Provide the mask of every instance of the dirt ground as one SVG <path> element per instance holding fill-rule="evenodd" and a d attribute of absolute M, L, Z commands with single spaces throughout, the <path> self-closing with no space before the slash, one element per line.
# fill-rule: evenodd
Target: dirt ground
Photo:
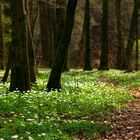
<path fill-rule="evenodd" d="M 112 122 L 115 122 L 113 126 L 111 127 L 113 127 L 112 131 L 101 138 L 101 140 L 140 140 L 140 88 L 131 88 L 129 89 L 128 89 L 133 96 L 134 98 L 133 102 L 129 103 L 126 110 L 122 112 L 115 115 L 114 115 L 110 118 Z M 102 79 L 99 81 L 109 84 L 112 82 L 109 80 L 105 79 Z"/>

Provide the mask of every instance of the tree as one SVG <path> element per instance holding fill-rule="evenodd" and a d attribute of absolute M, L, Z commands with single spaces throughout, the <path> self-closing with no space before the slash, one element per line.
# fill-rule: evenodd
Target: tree
<path fill-rule="evenodd" d="M 7 81 L 10 69 L 11 69 L 11 41 L 9 44 L 8 56 L 8 60 L 6 65 L 6 69 L 3 77 L 1 81 L 4 83 Z"/>
<path fill-rule="evenodd" d="M 89 0 L 86 0 L 85 3 L 85 10 L 84 25 L 84 45 L 85 49 L 84 60 L 84 70 L 92 70 L 90 60 L 90 10 L 89 6 L 90 6 Z"/>
<path fill-rule="evenodd" d="M 3 76 L 1 81 L 4 83 L 7 81 L 10 69 L 11 69 L 11 41 L 8 41 L 7 45 L 8 47 L 8 58 L 6 66 L 5 72 Z M 4 13 L 6 12 L 3 13 L 11 18 L 11 14 L 9 14 L 9 12 Z M 11 7 L 8 7 L 8 12 L 10 8 Z M 10 35 L 11 37 L 11 32 Z M 7 13 L 8 13 L 8 14 L 7 15 Z"/>
<path fill-rule="evenodd" d="M 136 43 L 135 47 L 136 46 L 135 60 L 135 70 L 138 70 L 139 68 L 139 36 L 138 27 L 139 29 L 138 22 L 138 13 L 136 16 L 136 20 L 135 18 L 136 22 L 135 31 L 136 35 L 135 33 L 136 37 L 135 41 L 136 39 L 135 43 L 136 41 Z M 137 9 L 137 14 L 138 12 L 138 7 Z"/>
<path fill-rule="evenodd" d="M 79 64 L 78 67 L 84 66 L 83 65 L 83 59 L 84 45 L 84 23 L 83 26 L 81 37 L 79 44 L 78 43 L 79 48 L 78 59 L 79 57 L 78 64 Z"/>
<path fill-rule="evenodd" d="M 0 2 L 0 69 L 4 70 L 3 69 L 3 31 L 2 28 L 3 30 L 2 25 L 2 6 Z"/>
<path fill-rule="evenodd" d="M 59 43 L 64 31 L 64 28 L 66 16 L 66 9 L 67 1 L 65 0 L 56 0 L 56 31 L 57 37 L 56 37 L 57 39 L 56 44 L 54 50 L 54 56 L 56 55 L 58 44 L 59 46 Z M 69 69 L 67 63 L 67 61 L 68 55 L 67 58 L 66 58 L 63 71 L 68 71 Z"/>
<path fill-rule="evenodd" d="M 58 92 L 61 88 L 61 75 L 64 65 L 64 63 L 66 59 L 68 51 L 68 49 L 71 38 L 72 31 L 74 23 L 74 19 L 75 11 L 77 3 L 77 0 L 69 0 L 68 2 L 66 16 L 66 21 L 64 29 L 64 32 L 60 42 L 58 48 L 55 58 L 53 67 L 52 68 L 52 69 L 47 86 L 47 90 L 49 91 L 54 90 L 58 90 Z"/>
<path fill-rule="evenodd" d="M 48 9 L 48 5 L 47 1 L 43 2 L 45 1 L 39 1 L 39 7 L 40 23 L 41 39 L 40 37 L 41 41 L 42 51 L 42 61 L 44 66 L 46 66 L 50 67 L 51 59 L 50 61 L 51 54 L 50 56 L 51 50 L 50 39 L 51 37 L 49 29 L 49 24 Z"/>
<path fill-rule="evenodd" d="M 27 43 L 27 37 L 28 33 L 27 32 L 26 15 L 25 8 L 25 4 L 24 0 L 12 0 L 9 2 L 11 2 L 12 20 L 12 37 L 11 54 L 11 74 L 10 91 L 13 91 L 17 89 L 22 92 L 30 90 L 30 81 L 29 70 L 28 61 L 28 57 L 27 50 L 28 52 Z"/>
<path fill-rule="evenodd" d="M 118 46 L 117 51 L 116 66 L 117 69 L 126 69 L 126 64 L 124 64 L 125 55 L 125 51 L 123 38 L 122 29 L 122 22 L 121 24 L 122 19 L 122 15 L 121 15 L 122 13 L 121 8 L 122 0 L 115 0 L 116 13 L 117 21 L 117 34 L 118 44 L 117 44 Z"/>
<path fill-rule="evenodd" d="M 57 48 L 59 44 L 60 40 L 62 37 L 64 30 L 65 21 L 66 17 L 66 0 L 56 0 L 56 27 L 57 39 L 54 52 L 55 52 L 56 55 Z"/>
<path fill-rule="evenodd" d="M 47 9 L 48 23 L 48 27 L 49 31 L 48 29 L 49 37 L 48 35 L 49 40 L 50 50 L 49 49 L 50 55 L 50 67 L 52 67 L 54 61 L 55 55 L 55 51 L 54 51 L 56 46 L 57 40 L 57 34 L 56 25 L 57 27 L 56 23 L 57 25 L 56 20 L 56 0 L 48 0 L 47 5 Z"/>
<path fill-rule="evenodd" d="M 108 43 L 108 16 L 109 2 L 108 0 L 102 0 L 103 6 L 103 11 L 102 26 L 102 46 L 101 48 L 102 50 L 100 62 L 99 70 L 106 70 L 110 69 L 108 67 L 108 50 L 109 52 Z"/>
<path fill-rule="evenodd" d="M 30 80 L 31 83 L 36 83 L 36 75 L 35 66 L 36 62 L 35 58 L 35 54 L 33 41 L 34 31 L 35 22 L 37 17 L 35 16 L 37 16 L 37 12 L 35 13 L 34 14 L 33 7 L 35 5 L 33 0 L 28 0 L 30 1 L 25 1 L 27 2 L 26 5 L 27 5 L 26 10 L 27 16 L 26 14 L 27 18 L 27 22 L 28 36 L 28 50 L 29 64 Z M 39 10 L 37 9 L 36 9 L 37 11 Z"/>
<path fill-rule="evenodd" d="M 130 28 L 129 32 L 129 36 L 127 44 L 126 53 L 126 58 L 125 63 L 126 61 L 126 67 L 127 71 L 132 71 L 131 61 L 132 59 L 133 45 L 134 47 L 135 34 L 136 30 L 135 29 L 137 25 L 135 24 L 137 24 L 136 20 L 138 12 L 137 7 L 138 5 L 137 0 L 134 0 L 134 7 L 132 16 Z"/>

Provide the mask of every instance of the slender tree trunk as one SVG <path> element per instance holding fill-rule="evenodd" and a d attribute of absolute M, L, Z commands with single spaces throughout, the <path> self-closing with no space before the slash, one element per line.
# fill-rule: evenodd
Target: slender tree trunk
<path fill-rule="evenodd" d="M 138 37 L 139 35 L 138 29 L 139 27 L 138 27 L 138 14 L 136 15 L 136 27 L 135 28 L 136 28 L 136 56 L 135 56 L 135 70 L 137 71 L 139 69 L 139 37 Z M 138 9 L 137 9 L 138 10 Z M 138 13 L 138 12 L 137 13 Z"/>
<path fill-rule="evenodd" d="M 36 76 L 35 63 L 36 65 L 35 54 L 33 40 L 34 31 L 34 27 L 35 23 L 34 25 L 34 20 L 37 20 L 32 18 L 34 17 L 32 17 L 34 13 L 33 12 L 33 1 L 31 0 L 26 0 L 27 2 L 27 15 L 28 13 L 27 18 L 28 34 L 28 50 L 29 64 L 30 78 L 30 82 L 32 83 L 36 83 Z"/>
<path fill-rule="evenodd" d="M 9 44 L 8 59 L 6 66 L 6 69 L 3 77 L 1 81 L 4 83 L 7 81 L 10 69 L 11 69 L 11 41 Z"/>
<path fill-rule="evenodd" d="M 79 44 L 79 51 L 78 56 L 79 54 L 79 59 L 78 64 L 79 62 L 79 68 L 83 67 L 83 60 L 85 59 L 83 59 L 84 45 L 84 26 L 83 24 L 83 28 L 80 41 Z"/>
<path fill-rule="evenodd" d="M 135 0 L 134 3 L 134 8 L 133 12 L 132 17 L 130 28 L 128 42 L 127 41 L 126 56 L 126 60 L 125 61 L 127 68 L 128 71 L 132 71 L 131 63 L 132 57 L 133 48 L 134 44 L 135 36 L 135 29 L 137 25 L 136 24 L 136 18 L 138 13 L 137 6 L 137 0 Z"/>
<path fill-rule="evenodd" d="M 107 0 L 102 0 L 103 4 L 103 11 L 102 26 L 102 50 L 100 62 L 99 70 L 107 70 L 109 69 L 108 64 L 108 54 L 109 50 L 108 45 L 108 14 L 109 10 L 108 12 L 109 6 L 109 1 Z"/>
<path fill-rule="evenodd" d="M 50 60 L 51 56 L 50 54 L 51 50 L 51 46 L 49 40 L 51 37 L 51 35 L 49 33 L 49 21 L 48 21 L 49 19 L 47 11 L 48 5 L 48 3 L 41 1 L 39 3 L 40 22 L 41 37 L 42 53 L 42 61 L 44 66 L 50 67 Z"/>
<path fill-rule="evenodd" d="M 67 1 L 65 0 L 56 0 L 56 26 L 57 24 L 56 28 L 57 26 L 56 30 L 57 36 L 57 41 L 55 42 L 57 42 L 55 46 L 54 50 L 55 56 L 56 54 L 57 48 L 60 42 L 60 40 L 62 37 L 64 30 L 65 21 L 66 17 L 66 9 Z M 67 63 L 68 55 L 67 58 L 66 58 L 63 71 L 68 71 L 69 69 Z"/>
<path fill-rule="evenodd" d="M 66 0 L 56 0 L 56 27 L 57 39 L 56 44 L 54 49 L 56 49 L 54 51 L 56 55 L 57 48 L 59 44 L 60 40 L 62 37 L 64 30 L 65 21 L 66 17 Z"/>
<path fill-rule="evenodd" d="M 47 90 L 49 91 L 54 90 L 58 90 L 58 92 L 61 88 L 61 75 L 64 65 L 64 63 L 68 53 L 68 49 L 71 38 L 72 31 L 74 23 L 74 19 L 75 11 L 77 3 L 77 0 L 69 0 L 68 2 L 66 16 L 66 23 L 64 28 L 64 32 L 60 42 L 59 45 L 59 47 L 57 51 L 53 67 L 52 68 L 52 69 L 49 79 L 47 86 Z"/>
<path fill-rule="evenodd" d="M 91 62 L 90 57 L 90 10 L 89 6 L 90 6 L 89 0 L 86 0 L 85 3 L 85 10 L 84 25 L 84 44 L 85 48 L 84 63 L 84 69 L 83 67 L 84 71 L 87 70 L 89 71 L 93 69 L 91 68 L 91 64 L 90 60 Z"/>
<path fill-rule="evenodd" d="M 122 13 L 121 10 L 121 6 L 122 0 L 115 0 L 116 11 L 117 23 L 117 31 L 118 45 L 117 55 L 116 62 L 116 68 L 118 69 L 122 69 L 120 70 L 126 69 L 124 62 L 125 56 L 125 51 L 123 39 L 122 34 L 122 29 L 121 18 L 122 20 L 121 13 Z"/>
<path fill-rule="evenodd" d="M 28 57 L 28 50 L 27 46 L 28 46 L 27 42 L 27 38 L 28 32 L 27 34 L 26 19 L 25 4 L 24 0 L 13 0 L 9 1 L 11 2 L 12 20 L 12 38 L 11 55 L 11 74 L 10 91 L 13 91 L 17 89 L 22 92 L 30 90 L 30 78 L 29 74 Z"/>
<path fill-rule="evenodd" d="M 56 48 L 57 40 L 57 26 L 56 19 L 57 21 L 56 16 L 56 0 L 49 0 L 47 6 L 48 23 L 48 27 L 49 31 L 48 29 L 49 37 L 50 53 L 50 67 L 54 66 L 53 65 L 56 53 L 56 51 L 55 51 L 57 47 Z M 59 18 L 61 18 L 60 16 Z"/>
<path fill-rule="evenodd" d="M 3 69 L 3 45 L 4 47 L 3 42 L 3 32 L 2 28 L 3 30 L 2 25 L 2 6 L 0 2 L 0 69 L 4 70 Z"/>

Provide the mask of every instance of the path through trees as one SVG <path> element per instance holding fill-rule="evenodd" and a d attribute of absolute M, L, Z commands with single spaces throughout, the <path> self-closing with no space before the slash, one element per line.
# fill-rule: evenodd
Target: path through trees
<path fill-rule="evenodd" d="M 112 127 L 112 131 L 104 136 L 103 138 L 102 136 L 102 140 L 139 140 L 140 138 L 140 89 L 136 88 L 132 88 L 128 89 L 131 94 L 132 94 L 134 98 L 133 102 L 129 103 L 126 110 L 117 114 L 114 115 L 109 118 L 108 117 L 109 121 L 114 122 L 114 125 Z M 105 83 L 111 83 L 111 81 L 106 79 L 102 79 L 101 81 Z"/>

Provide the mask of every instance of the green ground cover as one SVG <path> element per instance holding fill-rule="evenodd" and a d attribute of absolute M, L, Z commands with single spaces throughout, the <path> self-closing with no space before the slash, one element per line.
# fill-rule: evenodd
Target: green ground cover
<path fill-rule="evenodd" d="M 105 121 L 108 116 L 114 113 L 124 109 L 127 103 L 132 100 L 132 97 L 128 91 L 123 88 L 120 88 L 120 85 L 125 86 L 129 85 L 131 80 L 135 83 L 140 84 L 138 77 L 140 73 L 124 74 L 122 72 L 113 70 L 106 72 L 99 72 L 95 70 L 91 72 L 84 72 L 81 70 L 72 70 L 63 74 L 62 77 L 62 84 L 63 88 L 61 92 L 54 92 L 47 93 L 45 90 L 49 74 L 49 71 L 41 70 L 38 75 L 37 85 L 33 86 L 32 91 L 23 94 L 18 91 L 13 92 L 9 94 L 7 91 L 9 86 L 9 82 L 4 84 L 0 83 L 0 139 L 11 140 L 9 139 L 38 140 L 78 140 L 80 136 L 87 138 L 92 138 L 101 134 L 108 132 L 111 128 L 111 124 Z M 115 86 L 112 84 L 105 84 L 98 79 L 103 78 L 110 78 L 111 80 L 119 83 L 119 86 Z"/>
<path fill-rule="evenodd" d="M 128 73 L 123 72 L 125 71 L 112 70 L 111 71 L 101 72 L 99 72 L 98 77 L 100 77 L 109 78 L 112 82 L 113 83 L 117 85 L 117 86 L 130 87 L 139 87 L 140 85 L 140 71 L 136 72 L 136 71 Z"/>

